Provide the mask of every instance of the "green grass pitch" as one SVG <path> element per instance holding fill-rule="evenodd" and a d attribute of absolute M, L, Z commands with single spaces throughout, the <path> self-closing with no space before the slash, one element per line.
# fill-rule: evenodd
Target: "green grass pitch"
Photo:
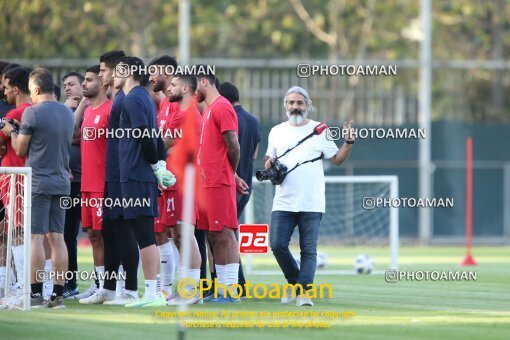
<path fill-rule="evenodd" d="M 355 316 L 349 318 L 315 319 L 331 323 L 331 327 L 323 329 L 286 328 L 214 329 L 195 328 L 186 330 L 187 339 L 289 339 L 478 339 L 508 339 L 510 334 L 510 247 L 475 247 L 473 253 L 480 266 L 467 268 L 457 266 L 464 254 L 462 247 L 403 247 L 400 252 L 400 270 L 477 270 L 477 282 L 412 282 L 386 283 L 383 275 L 317 275 L 315 284 L 328 283 L 333 286 L 333 299 L 315 300 L 315 305 L 312 309 L 290 305 L 281 305 L 277 300 L 245 300 L 235 305 L 221 306 L 209 304 L 192 306 L 190 310 L 215 312 L 230 311 L 272 312 L 277 311 L 354 312 Z M 156 316 L 156 311 L 177 311 L 176 307 L 147 308 L 133 309 L 111 306 L 82 306 L 76 301 L 68 301 L 66 310 L 55 310 L 41 309 L 28 312 L 0 310 L 0 339 L 75 339 L 79 338 L 102 339 L 176 339 L 177 320 L 173 318 L 161 318 Z M 352 268 L 353 255 L 363 252 L 374 256 L 376 269 L 384 270 L 387 264 L 385 254 L 388 250 L 377 249 L 323 248 L 329 257 L 328 269 L 345 269 Z M 253 283 L 283 283 L 282 276 L 251 275 L 246 278 Z M 258 269 L 277 269 L 276 264 L 270 255 L 253 257 Z M 91 249 L 79 249 L 80 270 L 90 270 L 92 266 Z M 90 282 L 79 282 L 81 291 L 87 287 Z M 201 321 L 216 321 L 203 317 Z M 294 317 L 291 321 L 306 321 Z M 250 319 L 236 319 L 244 323 Z"/>

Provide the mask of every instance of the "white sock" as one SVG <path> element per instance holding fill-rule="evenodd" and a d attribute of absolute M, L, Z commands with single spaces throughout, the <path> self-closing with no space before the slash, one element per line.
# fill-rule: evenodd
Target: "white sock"
<path fill-rule="evenodd" d="M 50 259 L 46 259 L 44 269 L 46 273 L 46 279 L 44 283 L 44 285 L 51 285 L 51 288 L 53 285 L 53 281 L 54 280 L 50 279 L 50 273 L 52 270 L 52 260 Z M 52 287 L 51 289 L 53 289 Z"/>
<path fill-rule="evenodd" d="M 188 272 L 189 275 L 187 276 L 192 279 L 193 279 L 196 284 L 196 287 L 199 288 L 200 280 L 200 269 L 190 269 Z M 190 288 L 192 288 L 191 286 Z"/>
<path fill-rule="evenodd" d="M 223 293 L 223 288 L 218 284 L 225 284 L 224 280 L 225 276 L 225 265 L 221 265 L 215 264 L 215 268 L 217 280 L 218 286 L 217 284 L 218 296 L 221 296 Z"/>
<path fill-rule="evenodd" d="M 97 278 L 99 282 L 99 287 L 100 289 L 103 288 L 104 283 L 104 279 L 105 267 L 103 266 L 95 266 L 95 269 L 97 274 Z"/>
<path fill-rule="evenodd" d="M 1 266 L 3 267 L 0 267 L 0 289 L 4 289 L 5 287 L 6 268 L 5 266 Z"/>
<path fill-rule="evenodd" d="M 175 277 L 177 279 L 173 281 L 177 284 L 180 280 L 181 280 L 186 277 L 183 267 L 179 265 L 176 269 L 176 273 Z"/>
<path fill-rule="evenodd" d="M 43 284 L 43 297 L 47 297 L 51 295 L 53 290 L 53 279 L 50 279 L 50 273 L 52 270 L 52 262 L 50 258 L 45 261 L 45 265 L 44 269 L 46 273 L 46 278 Z"/>
<path fill-rule="evenodd" d="M 160 295 L 162 291 L 161 279 L 161 275 L 159 274 L 157 274 L 156 281 L 157 282 L 156 289 L 158 295 Z"/>
<path fill-rule="evenodd" d="M 172 245 L 174 257 L 174 267 L 178 266 L 181 264 L 180 255 L 178 249 L 175 244 L 173 240 L 174 239 L 169 239 L 169 243 L 173 244 Z"/>
<path fill-rule="evenodd" d="M 18 245 L 20 246 L 16 246 L 12 247 L 12 252 L 14 260 L 14 262 L 16 270 L 16 275 L 17 281 L 19 285 L 23 284 L 24 262 L 24 258 L 23 254 L 24 250 L 24 246 L 22 245 Z"/>
<path fill-rule="evenodd" d="M 161 285 L 165 288 L 169 288 L 172 284 L 174 280 L 175 270 L 175 260 L 174 249 L 172 245 L 174 241 L 168 240 L 170 241 L 158 247 L 160 259 L 161 267 Z"/>
<path fill-rule="evenodd" d="M 228 287 L 229 286 L 233 284 L 237 284 L 238 282 L 239 267 L 239 263 L 233 263 L 229 264 L 225 264 L 225 275 L 226 276 L 225 281 Z"/>
<path fill-rule="evenodd" d="M 220 265 L 215 265 L 217 275 L 219 284 L 224 284 L 228 290 L 230 286 L 238 283 L 239 263 L 230 263 L 232 264 Z M 221 286 L 218 288 L 218 292 L 223 289 Z"/>
<path fill-rule="evenodd" d="M 144 297 L 151 299 L 153 299 L 157 297 L 157 280 L 145 280 L 145 288 Z"/>
<path fill-rule="evenodd" d="M 117 276 L 116 287 L 116 296 L 119 297 L 124 292 L 125 286 L 125 281 L 124 279 L 120 279 L 122 272 L 122 277 L 124 277 L 124 273 L 125 273 L 122 265 L 120 265 L 118 269 L 118 271 L 119 275 Z"/>
<path fill-rule="evenodd" d="M 51 259 L 46 259 L 45 263 L 44 270 L 48 273 L 52 271 L 52 263 Z"/>

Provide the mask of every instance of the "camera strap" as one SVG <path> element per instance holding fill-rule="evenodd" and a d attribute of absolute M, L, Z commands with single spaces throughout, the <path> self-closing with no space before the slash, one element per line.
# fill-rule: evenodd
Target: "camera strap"
<path fill-rule="evenodd" d="M 308 139 L 314 136 L 314 135 L 318 135 L 322 133 L 324 130 L 328 128 L 328 126 L 324 123 L 319 123 L 310 134 L 306 136 L 302 139 L 294 146 L 288 149 L 281 155 L 276 157 L 275 160 L 277 160 L 285 155 L 294 149 Z"/>
<path fill-rule="evenodd" d="M 309 163 L 314 162 L 323 158 L 323 153 L 321 153 L 321 155 L 317 157 L 306 161 L 302 163 L 298 163 L 290 170 L 286 172 L 286 176 L 287 175 L 298 167 L 307 163 Z"/>
<path fill-rule="evenodd" d="M 302 139 L 294 146 L 285 151 L 282 155 L 276 157 L 275 159 L 277 160 L 282 157 L 284 156 L 291 151 L 308 139 L 314 136 L 315 135 L 320 135 L 324 130 L 328 128 L 328 126 L 324 123 L 319 123 L 316 127 L 315 125 L 313 132 L 306 136 Z M 298 167 L 307 163 L 311 163 L 319 160 L 323 158 L 324 156 L 322 152 L 321 155 L 315 158 L 305 161 L 301 163 L 298 162 L 294 167 L 286 172 L 287 175 Z"/>

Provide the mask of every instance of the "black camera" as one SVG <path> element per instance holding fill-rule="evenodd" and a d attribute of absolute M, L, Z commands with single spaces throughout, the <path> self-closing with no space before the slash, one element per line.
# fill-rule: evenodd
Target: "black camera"
<path fill-rule="evenodd" d="M 6 123 L 6 121 L 13 125 L 16 132 L 18 132 L 20 127 L 18 123 L 13 119 L 8 119 L 6 120 L 0 120 L 0 129 L 3 129 L 5 127 Z"/>
<path fill-rule="evenodd" d="M 258 181 L 270 180 L 273 185 L 280 185 L 284 180 L 287 174 L 287 167 L 283 164 L 278 161 L 279 160 L 275 160 L 271 162 L 271 167 L 267 169 L 259 170 L 256 173 L 256 177 Z"/>

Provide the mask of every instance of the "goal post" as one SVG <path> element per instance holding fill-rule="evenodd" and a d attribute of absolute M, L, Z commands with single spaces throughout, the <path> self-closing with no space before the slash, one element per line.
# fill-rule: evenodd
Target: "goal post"
<path fill-rule="evenodd" d="M 399 207 L 388 207 L 376 206 L 371 208 L 364 207 L 364 198 L 381 198 L 390 199 L 399 197 L 398 177 L 394 175 L 375 175 L 373 176 L 325 176 L 326 211 L 321 222 L 319 233 L 318 250 L 322 246 L 327 246 L 382 247 L 389 247 L 388 251 L 383 254 L 388 260 L 388 269 L 398 269 L 399 245 Z M 268 224 L 270 228 L 271 211 L 275 188 L 269 181 L 259 182 L 254 177 L 252 195 L 245 209 L 243 222 L 247 224 Z M 255 264 L 258 255 L 247 254 L 244 259 L 247 273 L 261 273 Z M 354 272 L 338 270 L 334 271 L 329 270 L 321 272 L 329 274 Z M 298 231 L 295 231 L 293 237 L 297 237 Z M 353 259 L 358 254 L 351 254 Z"/>
<path fill-rule="evenodd" d="M 1 240 L 0 251 L 1 265 L 6 267 L 1 289 L 3 293 L 0 302 L 0 308 L 20 309 L 26 311 L 30 310 L 30 270 L 31 266 L 30 251 L 31 229 L 31 205 L 32 171 L 31 167 L 0 167 L 0 190 L 4 213 L 4 220 L 0 222 L 2 226 L 0 233 Z"/>

